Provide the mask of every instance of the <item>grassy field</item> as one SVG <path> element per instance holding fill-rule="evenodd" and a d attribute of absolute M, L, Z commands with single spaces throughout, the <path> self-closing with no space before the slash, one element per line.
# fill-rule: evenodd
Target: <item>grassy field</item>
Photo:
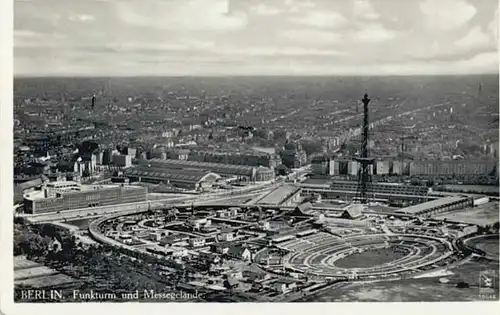
<path fill-rule="evenodd" d="M 379 265 L 390 262 L 403 257 L 407 254 L 404 253 L 394 252 L 393 248 L 384 248 L 380 249 L 365 251 L 360 253 L 356 253 L 335 261 L 335 266 L 342 268 L 367 268 Z"/>
<path fill-rule="evenodd" d="M 499 255 L 499 239 L 497 238 L 491 238 L 487 239 L 481 238 L 482 239 L 471 240 L 468 244 L 477 248 L 485 252 L 490 255 L 498 257 Z"/>
<path fill-rule="evenodd" d="M 17 285 L 28 285 L 35 288 L 39 288 L 43 287 L 52 286 L 62 285 L 75 282 L 75 279 L 72 278 L 63 274 L 55 274 L 41 277 L 31 278 L 22 280 L 18 280 L 14 283 Z"/>

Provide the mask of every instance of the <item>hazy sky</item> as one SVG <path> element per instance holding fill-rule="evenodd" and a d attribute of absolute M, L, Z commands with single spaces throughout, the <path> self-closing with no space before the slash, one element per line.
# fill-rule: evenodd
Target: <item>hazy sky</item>
<path fill-rule="evenodd" d="M 278 75 L 437 74 L 498 73 L 498 0 L 161 0 L 14 0 L 14 46 L 15 74 L 20 75 L 248 75 L 274 74 Z"/>

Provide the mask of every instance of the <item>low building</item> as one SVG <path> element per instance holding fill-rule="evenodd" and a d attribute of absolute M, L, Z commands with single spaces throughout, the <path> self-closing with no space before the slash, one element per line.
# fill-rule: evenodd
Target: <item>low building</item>
<path fill-rule="evenodd" d="M 229 250 L 230 246 L 229 244 L 225 243 L 217 243 L 210 245 L 210 248 L 211 252 L 221 254 L 227 254 Z"/>
<path fill-rule="evenodd" d="M 310 212 L 312 209 L 312 205 L 310 202 L 306 202 L 299 205 L 293 210 L 288 214 L 288 216 L 297 217 L 302 217 L 307 216 L 307 217 L 311 216 Z"/>
<path fill-rule="evenodd" d="M 297 285 L 295 281 L 286 279 L 278 279 L 273 285 L 274 289 L 278 292 L 282 294 L 284 294 L 290 292 L 297 287 Z"/>
<path fill-rule="evenodd" d="M 159 168 L 143 166 L 131 168 L 124 171 L 124 176 L 129 178 L 130 182 L 144 182 L 156 184 L 168 184 L 180 188 L 194 190 L 210 190 L 220 177 L 219 175 L 208 171 L 200 170 L 187 170 Z"/>
<path fill-rule="evenodd" d="M 172 236 L 168 236 L 161 240 L 160 240 L 159 244 L 163 246 L 179 246 L 188 243 L 189 237 L 182 235 L 170 235 Z"/>
<path fill-rule="evenodd" d="M 363 216 L 362 209 L 363 211 L 363 206 L 359 204 L 354 204 L 347 207 L 346 207 L 341 216 L 342 219 L 349 219 L 353 220 L 361 218 Z"/>
<path fill-rule="evenodd" d="M 219 238 L 220 240 L 225 242 L 229 242 L 233 240 L 234 240 L 235 235 L 233 230 L 229 228 L 223 228 L 220 233 Z"/>
<path fill-rule="evenodd" d="M 194 218 L 188 220 L 188 224 L 195 229 L 200 229 L 204 227 L 209 227 L 211 224 L 211 220 L 207 218 Z"/>
<path fill-rule="evenodd" d="M 234 246 L 230 248 L 229 249 L 227 255 L 232 258 L 241 260 L 246 261 L 252 260 L 251 259 L 251 253 L 249 249 L 245 247 L 241 246 Z"/>
<path fill-rule="evenodd" d="M 205 245 L 206 241 L 206 239 L 204 238 L 192 238 L 190 239 L 189 240 L 189 244 L 193 247 L 201 247 Z"/>
<path fill-rule="evenodd" d="M 270 278 L 270 276 L 268 273 L 264 272 L 257 272 L 249 270 L 245 270 L 244 272 L 243 270 L 243 277 L 246 278 L 251 281 L 261 281 L 266 280 Z"/>
<path fill-rule="evenodd" d="M 458 210 L 473 206 L 473 198 L 458 196 L 449 196 L 451 197 L 446 197 L 407 207 L 397 211 L 398 212 L 406 214 L 415 216 L 426 215 L 432 215 L 440 213 L 454 210 Z"/>
<path fill-rule="evenodd" d="M 223 285 L 226 289 L 231 290 L 238 288 L 239 284 L 239 281 L 237 279 L 233 278 L 227 278 L 223 283 Z"/>

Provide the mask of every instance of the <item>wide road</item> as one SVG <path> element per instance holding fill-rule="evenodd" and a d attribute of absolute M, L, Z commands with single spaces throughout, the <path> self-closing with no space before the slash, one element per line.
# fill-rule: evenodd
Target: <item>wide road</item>
<path fill-rule="evenodd" d="M 264 183 L 235 189 L 231 191 L 217 192 L 209 194 L 191 195 L 180 197 L 167 198 L 147 201 L 123 204 L 99 207 L 78 209 L 52 213 L 36 214 L 17 214 L 17 216 L 23 217 L 32 223 L 39 223 L 55 221 L 64 221 L 81 218 L 94 218 L 113 213 L 133 211 L 143 211 L 149 209 L 155 209 L 164 207 L 168 205 L 187 205 L 192 204 L 194 205 L 210 203 L 231 204 L 231 200 L 248 197 L 249 199 L 259 194 L 265 193 L 282 185 L 282 182 L 268 182 Z"/>

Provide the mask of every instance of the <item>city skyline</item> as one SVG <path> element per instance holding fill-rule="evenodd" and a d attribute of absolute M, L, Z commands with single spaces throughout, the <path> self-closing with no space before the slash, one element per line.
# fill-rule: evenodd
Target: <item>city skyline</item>
<path fill-rule="evenodd" d="M 245 2 L 233 0 L 149 1 L 147 6 L 138 1 L 125 2 L 109 0 L 75 1 L 70 2 L 57 0 L 41 1 L 15 0 L 14 5 L 14 75 L 19 76 L 176 76 L 249 75 L 426 75 L 494 74 L 498 72 L 498 2 L 494 0 L 477 2 L 462 0 L 419 0 L 405 1 L 404 5 L 392 0 L 322 1 L 300 1 L 286 0 Z"/>

